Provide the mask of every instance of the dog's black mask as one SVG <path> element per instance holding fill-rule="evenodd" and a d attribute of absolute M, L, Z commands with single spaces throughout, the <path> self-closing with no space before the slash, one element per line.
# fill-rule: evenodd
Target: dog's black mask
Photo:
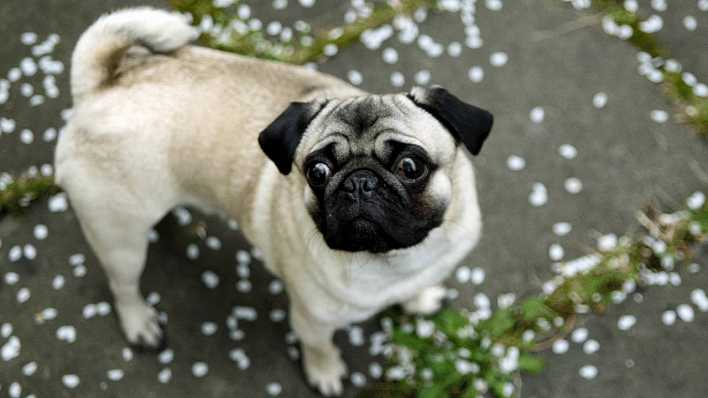
<path fill-rule="evenodd" d="M 447 203 L 428 203 L 429 197 L 423 194 L 434 166 L 425 158 L 421 150 L 415 150 L 414 145 L 402 150 L 391 164 L 384 164 L 373 158 L 365 157 L 352 159 L 334 171 L 327 184 L 320 187 L 312 177 L 312 172 L 307 174 L 310 185 L 318 199 L 318 206 L 309 210 L 327 245 L 333 249 L 353 252 L 366 251 L 377 253 L 409 247 L 418 244 L 428 235 L 429 231 L 441 224 Z M 398 166 L 403 159 L 413 159 L 420 174 L 414 179 L 405 178 Z M 326 158 L 327 148 L 319 153 L 314 153 L 306 163 L 309 171 L 319 164 L 334 165 L 331 159 Z"/>

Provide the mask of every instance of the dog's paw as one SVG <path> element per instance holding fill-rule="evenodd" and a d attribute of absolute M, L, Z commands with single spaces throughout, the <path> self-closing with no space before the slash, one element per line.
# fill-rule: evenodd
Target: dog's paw
<path fill-rule="evenodd" d="M 403 304 L 404 311 L 408 313 L 415 314 L 428 315 L 437 312 L 442 306 L 443 301 L 447 294 L 446 289 L 442 286 L 438 285 L 423 289 L 417 296 Z"/>
<path fill-rule="evenodd" d="M 165 338 L 164 332 L 159 322 L 158 315 L 155 309 L 143 302 L 130 305 L 116 305 L 122 329 L 129 343 L 138 348 L 157 350 L 164 348 Z"/>
<path fill-rule="evenodd" d="M 342 378 L 346 376 L 347 372 L 347 367 L 336 349 L 325 354 L 319 352 L 315 352 L 305 349 L 303 358 L 305 371 L 308 382 L 320 392 L 324 396 L 328 397 L 341 395 L 343 390 L 343 385 Z"/>

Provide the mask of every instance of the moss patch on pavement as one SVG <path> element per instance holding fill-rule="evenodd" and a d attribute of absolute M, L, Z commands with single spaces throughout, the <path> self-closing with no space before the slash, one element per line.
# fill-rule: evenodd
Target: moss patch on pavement
<path fill-rule="evenodd" d="M 644 32 L 641 28 L 642 24 L 648 20 L 644 17 L 629 11 L 623 6 L 623 1 L 617 0 L 592 0 L 592 7 L 611 19 L 619 26 L 629 26 L 633 32 L 627 41 L 640 50 L 646 53 L 652 58 L 655 65 L 663 74 L 663 84 L 665 92 L 675 105 L 677 112 L 677 118 L 680 122 L 689 124 L 696 129 L 699 134 L 708 138 L 708 98 L 696 95 L 694 89 L 687 83 L 682 71 L 667 67 L 667 60 L 671 58 L 670 49 L 661 46 L 654 34 Z"/>
<path fill-rule="evenodd" d="M 365 30 L 373 29 L 390 22 L 397 16 L 410 14 L 420 8 L 432 7 L 436 2 L 435 0 L 403 0 L 393 3 L 377 3 L 369 15 L 343 26 L 315 31 L 307 24 L 286 40 L 269 39 L 261 29 L 253 29 L 247 25 L 247 21 L 238 16 L 235 5 L 227 7 L 217 7 L 212 0 L 169 0 L 173 7 L 181 12 L 189 13 L 195 26 L 206 26 L 200 37 L 202 44 L 213 48 L 250 56 L 294 64 L 303 64 L 320 60 L 357 41 Z"/>
<path fill-rule="evenodd" d="M 645 231 L 637 236 L 624 236 L 612 247 L 579 259 L 562 264 L 560 274 L 544 287 L 552 292 L 528 298 L 508 307 L 491 312 L 487 309 L 446 309 L 431 317 L 394 315 L 389 318 L 387 331 L 390 338 L 390 365 L 386 373 L 388 382 L 373 385 L 360 396 L 437 398 L 452 397 L 480 397 L 490 393 L 495 397 L 520 396 L 518 377 L 520 373 L 535 373 L 542 370 L 543 364 L 534 353 L 551 347 L 553 342 L 571 332 L 577 316 L 590 313 L 601 314 L 614 302 L 620 302 L 653 274 L 690 260 L 694 249 L 708 238 L 708 207 L 705 203 L 696 209 L 687 209 L 668 215 L 652 209 L 639 213 L 638 218 Z"/>

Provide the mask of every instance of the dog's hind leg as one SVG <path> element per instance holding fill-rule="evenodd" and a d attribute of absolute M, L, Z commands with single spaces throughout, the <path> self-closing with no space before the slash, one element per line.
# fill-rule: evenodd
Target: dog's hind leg
<path fill-rule="evenodd" d="M 85 235 L 107 275 L 110 288 L 114 297 L 114 306 L 119 316 L 122 329 L 129 343 L 142 347 L 156 349 L 162 346 L 164 339 L 163 332 L 159 324 L 156 311 L 145 302 L 139 288 L 139 281 L 146 262 L 149 229 L 169 210 L 169 206 L 159 206 L 154 203 L 149 204 L 141 201 L 132 193 L 118 184 L 107 183 L 105 179 L 93 177 L 73 178 L 69 181 L 81 184 L 65 184 L 73 207 L 76 212 Z"/>

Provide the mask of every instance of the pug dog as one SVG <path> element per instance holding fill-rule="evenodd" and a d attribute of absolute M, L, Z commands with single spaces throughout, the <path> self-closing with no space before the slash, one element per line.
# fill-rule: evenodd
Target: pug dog
<path fill-rule="evenodd" d="M 408 93 L 378 95 L 366 93 L 336 78 L 306 68 L 265 61 L 188 45 L 197 33 L 181 16 L 152 8 L 125 9 L 99 18 L 79 39 L 72 57 L 71 83 L 74 111 L 58 142 L 55 157 L 57 183 L 67 192 L 86 238 L 106 272 L 122 329 L 129 343 L 158 348 L 164 336 L 155 310 L 143 299 L 139 287 L 151 227 L 176 205 L 188 205 L 235 219 L 250 242 L 263 251 L 266 268 L 285 282 L 290 302 L 289 320 L 301 343 L 306 377 L 324 396 L 339 395 L 347 369 L 331 339 L 336 329 L 367 319 L 388 306 L 400 303 L 406 311 L 427 314 L 438 310 L 446 293 L 441 283 L 478 242 L 481 224 L 471 155 L 478 155 L 494 121 L 490 113 L 459 99 L 441 87 L 414 88 Z"/>

